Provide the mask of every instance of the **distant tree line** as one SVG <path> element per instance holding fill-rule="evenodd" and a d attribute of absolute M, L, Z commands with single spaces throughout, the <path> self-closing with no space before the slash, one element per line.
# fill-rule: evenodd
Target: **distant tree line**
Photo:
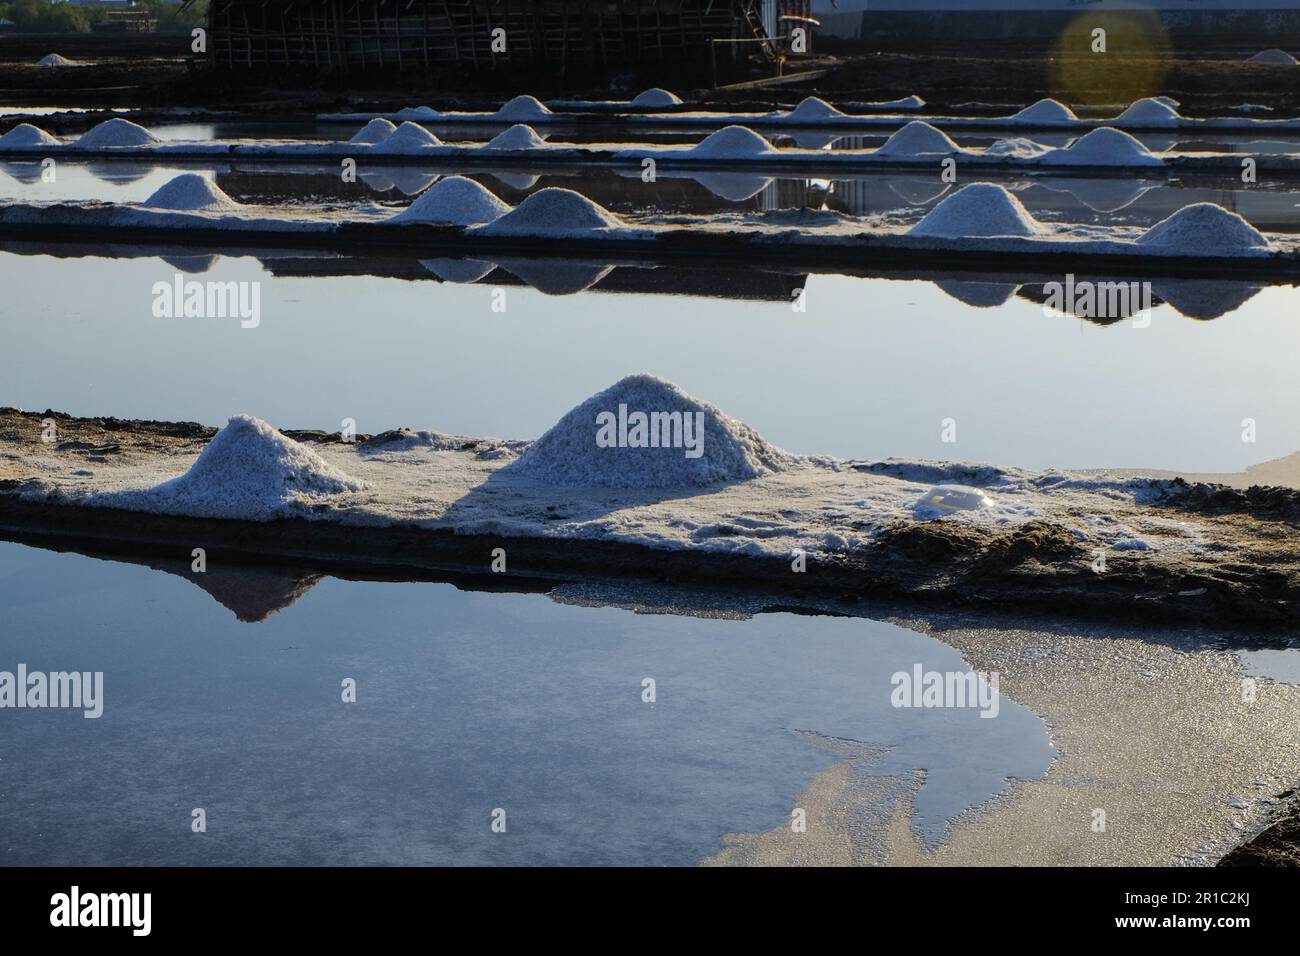
<path fill-rule="evenodd" d="M 108 10 L 79 6 L 46 0 L 0 0 L 0 19 L 7 19 L 13 22 L 17 32 L 44 33 L 88 33 L 94 23 L 107 18 Z M 207 11 L 207 0 L 200 0 L 182 12 L 180 3 L 170 0 L 136 0 L 134 6 L 117 8 L 147 13 L 158 22 L 159 32 L 187 32 L 195 26 L 203 24 Z"/>

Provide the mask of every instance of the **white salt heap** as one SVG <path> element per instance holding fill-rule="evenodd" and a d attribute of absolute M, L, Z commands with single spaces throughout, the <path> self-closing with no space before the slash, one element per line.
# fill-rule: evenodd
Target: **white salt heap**
<path fill-rule="evenodd" d="M 1110 166 L 1144 166 L 1161 165 L 1164 161 L 1153 154 L 1138 140 L 1126 132 L 1108 127 L 1100 127 L 1086 134 L 1065 149 L 1054 151 L 1043 158 L 1044 164 L 1063 165 Z"/>
<path fill-rule="evenodd" d="M 658 108 L 679 105 L 683 102 L 676 94 L 661 88 L 650 88 L 639 94 L 630 101 L 630 106 L 645 108 Z"/>
<path fill-rule="evenodd" d="M 516 124 L 501 132 L 486 144 L 484 148 L 492 149 L 519 150 L 531 149 L 544 146 L 545 142 L 532 127 L 525 124 Z"/>
<path fill-rule="evenodd" d="M 187 173 L 176 176 L 153 193 L 142 205 L 150 208 L 183 211 L 232 211 L 241 206 L 207 177 L 194 173 Z"/>
<path fill-rule="evenodd" d="M 686 155 L 715 159 L 745 159 L 777 152 L 776 148 L 763 136 L 744 126 L 732 125 L 716 131 L 695 146 L 686 151 Z"/>
<path fill-rule="evenodd" d="M 1159 99 L 1153 98 L 1143 98 L 1133 103 L 1114 120 L 1118 125 L 1143 126 L 1168 126 L 1177 125 L 1181 119 L 1176 109 Z"/>
<path fill-rule="evenodd" d="M 1042 124 L 1049 124 L 1075 121 L 1079 118 L 1069 107 L 1054 99 L 1046 98 L 1038 101 L 1012 115 L 1010 119 L 1017 122 L 1029 124 L 1037 123 Z"/>
<path fill-rule="evenodd" d="M 626 488 L 677 488 L 746 480 L 784 469 L 792 457 L 767 443 L 758 433 L 714 407 L 689 395 L 668 381 L 646 374 L 630 375 L 574 408 L 540 438 L 530 444 L 521 457 L 504 470 L 528 479 L 556 486 Z M 649 414 L 659 412 L 652 435 Z M 618 425 L 621 417 L 627 428 Z"/>
<path fill-rule="evenodd" d="M 960 151 L 960 147 L 942 131 L 927 123 L 920 121 L 912 121 L 891 135 L 877 151 L 877 155 L 897 157 L 913 157 L 934 154 L 951 154 Z"/>
<path fill-rule="evenodd" d="M 532 95 L 524 94 L 513 98 L 499 108 L 494 115 L 500 119 L 524 121 L 533 120 L 552 115 L 552 111 Z"/>
<path fill-rule="evenodd" d="M 1267 250 L 1270 246 L 1269 240 L 1241 216 L 1214 203 L 1197 203 L 1184 207 L 1150 228 L 1136 242 L 1166 255 L 1193 255 L 1197 256 L 1242 254 L 1255 250 Z"/>
<path fill-rule="evenodd" d="M 1031 237 L 1040 233 L 1040 225 L 1016 198 L 1002 186 L 986 183 L 974 183 L 964 187 L 941 202 L 909 230 L 909 235 L 953 239 L 967 237 L 996 237 L 1000 236 Z"/>
<path fill-rule="evenodd" d="M 417 123 L 406 121 L 399 126 L 386 138 L 372 147 L 370 152 L 380 154 L 403 154 L 418 153 L 432 147 L 441 146 L 441 141 L 433 134 Z"/>
<path fill-rule="evenodd" d="M 480 229 L 483 235 L 547 236 L 552 237 L 580 236 L 618 227 L 620 223 L 616 216 L 582 194 L 567 189 L 550 187 L 532 194 L 511 211 Z"/>
<path fill-rule="evenodd" d="M 391 136 L 398 127 L 386 118 L 376 117 L 368 122 L 364 127 L 348 140 L 349 143 L 373 145 L 382 142 Z"/>
<path fill-rule="evenodd" d="M 77 139 L 74 144 L 78 147 L 99 149 L 104 148 L 145 145 L 159 142 L 147 129 L 126 119 L 116 117 L 100 123 Z"/>
<path fill-rule="evenodd" d="M 465 226 L 495 221 L 512 208 L 476 181 L 460 176 L 452 176 L 440 180 L 422 194 L 406 209 L 391 218 L 391 222 L 417 222 Z"/>
<path fill-rule="evenodd" d="M 803 100 L 787 115 L 786 119 L 804 122 L 814 122 L 830 118 L 844 116 L 843 112 L 824 100 L 811 95 Z"/>
<path fill-rule="evenodd" d="M 1281 49 L 1273 48 L 1256 54 L 1249 58 L 1249 62 L 1268 65 L 1287 65 L 1292 66 L 1300 64 L 1294 56 Z"/>
<path fill-rule="evenodd" d="M 45 67 L 61 67 L 78 65 L 75 61 L 56 53 L 52 53 L 43 57 L 37 61 L 37 65 Z"/>
<path fill-rule="evenodd" d="M 28 123 L 21 123 L 0 137 L 0 147 L 27 147 L 51 145 L 57 145 L 61 142 L 57 138 L 40 128 Z"/>
<path fill-rule="evenodd" d="M 1024 137 L 1014 137 L 998 140 L 984 150 L 984 155 L 989 156 L 1003 156 L 1021 159 L 1033 159 L 1052 152 L 1052 148 Z"/>
<path fill-rule="evenodd" d="M 234 416 L 216 435 L 185 474 L 149 489 L 99 493 L 90 498 L 90 504 L 147 512 L 209 518 L 263 521 L 299 514 L 337 494 L 362 490 L 364 485 L 341 472 L 303 444 L 287 438 L 265 422 L 250 416 Z"/>

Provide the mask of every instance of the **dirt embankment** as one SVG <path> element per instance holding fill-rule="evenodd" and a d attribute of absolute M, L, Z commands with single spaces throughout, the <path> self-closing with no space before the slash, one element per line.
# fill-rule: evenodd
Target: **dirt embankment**
<path fill-rule="evenodd" d="M 946 606 L 1001 607 L 1051 615 L 1121 622 L 1167 622 L 1213 625 L 1242 634 L 1243 643 L 1275 643 L 1300 621 L 1300 491 L 1272 488 L 1237 489 L 1177 481 L 1153 483 L 1153 496 L 1141 504 L 1105 499 L 1106 519 L 1141 528 L 1150 548 L 1109 551 L 1102 574 L 1097 572 L 1095 549 L 1075 531 L 1089 516 L 1062 512 L 1009 527 L 975 525 L 957 521 L 917 521 L 903 514 L 871 529 L 858 528 L 847 517 L 840 531 L 864 537 L 867 546 L 810 559 L 808 574 L 791 574 L 788 558 L 719 551 L 665 550 L 619 541 L 537 536 L 509 538 L 512 572 L 544 578 L 637 578 L 681 584 L 767 589 L 794 595 L 817 594 L 853 601 L 886 598 Z M 202 425 L 88 418 L 0 409 L 0 527 L 15 533 L 53 533 L 137 553 L 171 555 L 182 544 L 186 555 L 197 534 L 231 561 L 315 560 L 360 571 L 378 568 L 419 578 L 450 566 L 476 567 L 504 538 L 421 525 L 367 526 L 293 518 L 263 523 L 179 518 L 62 504 L 58 498 L 24 499 L 20 491 L 38 477 L 23 464 L 36 453 L 67 456 L 66 469 L 127 466 L 200 450 L 215 431 Z M 293 439 L 324 445 L 340 443 L 340 436 L 311 431 L 285 431 Z M 59 441 L 53 446 L 40 442 L 43 419 L 55 418 Z M 781 509 L 782 501 L 762 501 L 761 508 Z"/>

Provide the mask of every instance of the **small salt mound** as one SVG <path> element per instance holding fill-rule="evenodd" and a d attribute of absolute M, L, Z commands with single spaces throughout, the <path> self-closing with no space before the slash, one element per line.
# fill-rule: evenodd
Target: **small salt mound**
<path fill-rule="evenodd" d="M 810 96 L 801 101 L 788 115 L 787 119 L 807 122 L 823 120 L 834 117 L 844 116 L 844 113 L 826 101 L 814 96 Z"/>
<path fill-rule="evenodd" d="M 37 61 L 37 65 L 45 67 L 55 67 L 72 66 L 77 65 L 76 61 L 56 53 L 52 53 L 43 57 Z"/>
<path fill-rule="evenodd" d="M 1175 98 L 1165 95 L 1161 95 L 1152 98 L 1157 102 L 1162 103 L 1176 110 L 1181 106 L 1181 102 Z"/>
<path fill-rule="evenodd" d="M 406 209 L 391 218 L 390 222 L 416 222 L 464 226 L 495 221 L 512 208 L 475 180 L 459 176 L 452 176 L 440 180 L 422 194 Z"/>
<path fill-rule="evenodd" d="M 624 488 L 668 488 L 698 486 L 756 478 L 786 468 L 791 456 L 767 443 L 759 434 L 711 405 L 694 398 L 668 381 L 646 374 L 630 375 L 574 408 L 540 438 L 530 444 L 521 457 L 504 469 L 534 481 L 558 486 Z M 702 422 L 702 442 L 697 426 Z"/>
<path fill-rule="evenodd" d="M 1138 244 L 1172 255 L 1211 255 L 1239 253 L 1270 248 L 1269 240 L 1240 215 L 1213 203 L 1197 203 L 1184 207 L 1150 228 L 1137 240 Z"/>
<path fill-rule="evenodd" d="M 1268 65 L 1287 65 L 1292 66 L 1300 64 L 1294 56 L 1281 49 L 1273 48 L 1256 54 L 1249 58 L 1249 62 Z"/>
<path fill-rule="evenodd" d="M 40 128 L 28 123 L 21 123 L 0 137 L 0 147 L 29 147 L 51 145 L 57 145 L 61 142 L 57 138 Z"/>
<path fill-rule="evenodd" d="M 581 235 L 618 227 L 620 223 L 616 216 L 582 194 L 563 188 L 549 187 L 532 194 L 511 211 L 482 228 L 482 235 L 554 236 L 559 237 Z"/>
<path fill-rule="evenodd" d="M 960 151 L 960 147 L 942 131 L 923 121 L 913 121 L 895 132 L 887 140 L 876 152 L 877 155 L 905 157 L 932 154 L 949 154 Z"/>
<path fill-rule="evenodd" d="M 357 144 L 377 144 L 389 138 L 398 127 L 386 118 L 378 117 L 371 120 L 347 142 Z"/>
<path fill-rule="evenodd" d="M 1110 166 L 1140 166 L 1161 165 L 1163 161 L 1152 153 L 1139 141 L 1128 133 L 1108 127 L 1102 127 L 1089 132 L 1065 149 L 1054 151 L 1044 157 L 1044 164 L 1063 165 Z"/>
<path fill-rule="evenodd" d="M 687 155 L 705 158 L 723 159 L 755 157 L 776 152 L 776 148 L 763 136 L 744 126 L 732 125 L 714 132 L 698 144 L 686 151 Z"/>
<path fill-rule="evenodd" d="M 525 150 L 544 146 L 545 142 L 532 127 L 525 124 L 517 124 L 500 133 L 487 143 L 484 148 L 510 150 Z"/>
<path fill-rule="evenodd" d="M 1021 159 L 1037 158 L 1051 152 L 1052 148 L 1026 138 L 1016 137 L 997 141 L 985 149 L 984 156 L 1000 156 Z"/>
<path fill-rule="evenodd" d="M 533 120 L 552 115 L 552 111 L 532 95 L 523 94 L 513 98 L 499 108 L 494 115 L 499 119 L 516 120 L 520 121 Z"/>
<path fill-rule="evenodd" d="M 118 117 L 100 123 L 75 141 L 74 146 L 86 148 L 102 148 L 140 146 L 158 142 L 156 138 L 145 128 L 128 120 Z"/>
<path fill-rule="evenodd" d="M 370 152 L 381 154 L 398 154 L 417 153 L 431 147 L 441 146 L 441 142 L 436 136 L 417 123 L 406 121 L 399 126 L 385 139 L 372 147 Z"/>
<path fill-rule="evenodd" d="M 943 238 L 1013 236 L 1018 237 L 1032 237 L 1041 230 L 1038 223 L 1015 196 L 1001 186 L 987 183 L 973 183 L 947 197 L 909 230 L 910 235 Z"/>
<path fill-rule="evenodd" d="M 143 203 L 144 207 L 181 211 L 218 211 L 233 210 L 240 205 L 206 177 L 195 173 L 186 173 L 175 177 L 157 190 Z"/>
<path fill-rule="evenodd" d="M 916 502 L 914 507 L 918 517 L 934 517 L 964 510 L 981 510 L 991 508 L 993 503 L 979 488 L 956 484 L 938 484 L 928 491 Z"/>
<path fill-rule="evenodd" d="M 926 105 L 926 101 L 916 94 L 912 94 L 880 105 L 903 109 L 921 109 Z"/>
<path fill-rule="evenodd" d="M 1115 122 L 1120 125 L 1136 125 L 1157 126 L 1177 124 L 1181 118 L 1176 109 L 1161 100 L 1153 98 L 1143 98 L 1133 103 L 1116 118 Z"/>
<path fill-rule="evenodd" d="M 1010 120 L 1025 123 L 1057 123 L 1075 121 L 1079 118 L 1069 107 L 1052 98 L 1045 98 L 1038 101 L 1012 115 Z"/>
<path fill-rule="evenodd" d="M 334 467 L 304 445 L 286 437 L 265 422 L 250 416 L 235 416 L 218 432 L 186 473 L 148 490 L 101 493 L 91 499 L 94 504 L 150 512 L 208 518 L 264 521 L 288 515 L 332 495 L 360 490 L 365 486 Z"/>
<path fill-rule="evenodd" d="M 658 108 L 679 105 L 684 101 L 674 93 L 661 88 L 652 88 L 644 91 L 630 101 L 630 106 L 645 108 Z"/>

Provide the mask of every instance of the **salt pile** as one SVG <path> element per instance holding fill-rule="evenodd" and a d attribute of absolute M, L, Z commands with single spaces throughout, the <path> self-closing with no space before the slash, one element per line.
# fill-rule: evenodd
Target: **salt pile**
<path fill-rule="evenodd" d="M 513 98 L 499 108 L 494 115 L 500 119 L 523 121 L 534 120 L 552 115 L 552 111 L 533 96 L 525 94 Z"/>
<path fill-rule="evenodd" d="M 716 131 L 695 146 L 685 151 L 686 155 L 703 158 L 718 159 L 743 159 L 765 155 L 777 152 L 776 148 L 763 136 L 744 126 L 732 125 Z"/>
<path fill-rule="evenodd" d="M 511 211 L 481 228 L 481 234 L 491 236 L 578 236 L 618 228 L 621 224 L 616 216 L 582 194 L 563 188 L 549 187 L 532 194 Z"/>
<path fill-rule="evenodd" d="M 843 112 L 826 101 L 814 96 L 810 96 L 801 101 L 786 117 L 786 119 L 804 122 L 814 122 L 830 118 L 845 116 Z"/>
<path fill-rule="evenodd" d="M 441 112 L 426 105 L 415 107 L 407 107 L 400 110 L 395 114 L 398 121 L 407 120 L 420 120 L 435 119 L 444 115 Z"/>
<path fill-rule="evenodd" d="M 127 120 L 119 117 L 102 122 L 81 136 L 73 145 L 83 148 L 102 148 L 140 146 L 159 142 L 146 128 Z"/>
<path fill-rule="evenodd" d="M 630 106 L 644 108 L 659 108 L 673 106 L 682 104 L 682 99 L 672 92 L 661 88 L 653 88 L 643 91 L 630 101 Z"/>
<path fill-rule="evenodd" d="M 1249 58 L 1249 62 L 1268 65 L 1299 65 L 1300 61 L 1290 54 L 1280 49 L 1273 48 L 1256 54 Z"/>
<path fill-rule="evenodd" d="M 525 124 L 516 124 L 498 134 L 483 147 L 488 149 L 521 150 L 537 148 L 545 145 L 545 142 L 532 127 Z"/>
<path fill-rule="evenodd" d="M 348 140 L 349 143 L 373 145 L 382 142 L 390 137 L 397 128 L 391 121 L 381 117 L 377 117 L 369 121 L 364 127 Z"/>
<path fill-rule="evenodd" d="M 1045 98 L 1038 101 L 1012 115 L 1009 119 L 1016 122 L 1049 124 L 1078 121 L 1078 117 L 1069 107 L 1052 98 Z"/>
<path fill-rule="evenodd" d="M 1016 198 L 1002 186 L 986 183 L 976 183 L 968 185 L 946 198 L 909 230 L 909 235 L 954 239 L 966 237 L 995 237 L 1000 236 L 1031 237 L 1040 233 L 1040 225 Z"/>
<path fill-rule="evenodd" d="M 1270 246 L 1269 240 L 1241 216 L 1213 203 L 1197 203 L 1184 207 L 1150 228 L 1135 242 L 1165 254 L 1194 256 L 1242 254 L 1254 250 L 1267 250 Z"/>
<path fill-rule="evenodd" d="M 1181 106 L 1181 102 L 1175 98 L 1165 95 L 1161 95 L 1152 98 L 1157 102 L 1162 103 L 1176 110 Z"/>
<path fill-rule="evenodd" d="M 1161 100 L 1153 98 L 1144 98 L 1134 102 L 1113 121 L 1120 125 L 1164 126 L 1175 125 L 1182 119 L 1176 109 Z"/>
<path fill-rule="evenodd" d="M 443 145 L 437 137 L 422 126 L 413 122 L 405 121 L 386 138 L 371 148 L 371 153 L 396 155 L 418 153 L 429 148 Z"/>
<path fill-rule="evenodd" d="M 79 65 L 73 60 L 56 53 L 52 53 L 43 57 L 37 61 L 37 66 L 50 67 L 62 67 Z"/>
<path fill-rule="evenodd" d="M 0 137 L 0 147 L 29 147 L 51 145 L 58 145 L 60 141 L 49 133 L 29 123 L 21 123 Z"/>
<path fill-rule="evenodd" d="M 1149 151 L 1142 143 L 1128 133 L 1109 127 L 1100 127 L 1086 134 L 1065 149 L 1053 151 L 1043 158 L 1044 164 L 1063 165 L 1110 166 L 1144 166 L 1163 165 L 1163 160 Z"/>
<path fill-rule="evenodd" d="M 923 121 L 912 121 L 891 135 L 875 153 L 880 156 L 913 157 L 931 154 L 951 154 L 960 151 L 960 147 L 942 131 Z"/>
<path fill-rule="evenodd" d="M 332 495 L 361 490 L 364 486 L 328 463 L 305 445 L 287 438 L 265 422 L 250 416 L 235 416 L 218 432 L 186 473 L 149 489 L 99 493 L 90 499 L 92 504 L 131 510 L 205 518 L 265 521 L 294 514 Z"/>
<path fill-rule="evenodd" d="M 758 433 L 709 404 L 694 398 L 669 382 L 645 373 L 626 377 L 573 409 L 545 434 L 530 444 L 521 457 L 502 471 L 555 486 L 626 488 L 667 488 L 712 485 L 721 482 L 748 480 L 786 468 L 791 456 L 767 443 Z"/>
<path fill-rule="evenodd" d="M 176 176 L 153 193 L 142 205 L 150 208 L 183 211 L 231 211 L 241 206 L 207 177 L 194 173 L 187 173 Z"/>
<path fill-rule="evenodd" d="M 999 156 L 1020 159 L 1033 159 L 1052 152 L 1052 148 L 1026 138 L 1018 137 L 998 140 L 984 150 L 984 156 Z"/>
<path fill-rule="evenodd" d="M 465 226 L 493 222 L 512 208 L 476 181 L 460 176 L 450 176 L 439 181 L 421 195 L 406 209 L 391 218 L 391 222 L 416 222 Z"/>

